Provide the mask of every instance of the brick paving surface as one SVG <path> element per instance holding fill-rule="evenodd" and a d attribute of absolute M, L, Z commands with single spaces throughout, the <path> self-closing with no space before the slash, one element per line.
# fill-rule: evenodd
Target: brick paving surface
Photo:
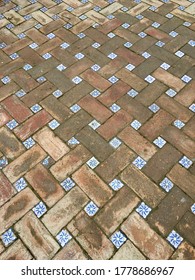
<path fill-rule="evenodd" d="M 195 0 L 117 0 L 6 0 L 0 2 L 0 185 L 0 259 L 64 259 L 75 260 L 98 259 L 195 259 L 195 86 L 194 77 L 195 51 Z"/>

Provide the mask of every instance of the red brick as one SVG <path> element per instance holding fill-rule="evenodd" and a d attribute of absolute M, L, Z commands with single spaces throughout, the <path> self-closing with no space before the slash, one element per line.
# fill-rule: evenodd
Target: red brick
<path fill-rule="evenodd" d="M 116 51 L 115 52 L 116 54 L 123 57 L 127 62 L 128 63 L 130 63 L 134 65 L 134 66 L 138 66 L 140 64 L 144 61 L 144 58 L 141 56 L 125 48 L 120 48 Z"/>
<path fill-rule="evenodd" d="M 117 56 L 119 57 L 117 57 L 113 60 L 112 60 L 107 64 L 102 67 L 99 71 L 99 72 L 103 77 L 107 79 L 109 78 L 116 73 L 119 69 L 123 68 L 126 64 L 126 60 L 124 58 Z M 118 82 L 117 83 L 117 84 L 121 82 L 120 81 Z M 108 48 L 109 52 L 111 51 Z"/>
<path fill-rule="evenodd" d="M 16 192 L 9 181 L 4 174 L 0 172 L 0 206 L 2 205 L 10 199 Z"/>
<path fill-rule="evenodd" d="M 11 116 L 1 107 L 0 108 L 0 127 L 4 125 L 11 120 Z"/>
<path fill-rule="evenodd" d="M 133 73 L 128 71 L 127 69 L 123 69 L 119 71 L 114 75 L 119 78 L 124 82 L 136 90 L 139 91 L 143 90 L 148 84 L 142 79 Z"/>
<path fill-rule="evenodd" d="M 112 84 L 105 79 L 95 72 L 92 70 L 90 69 L 86 71 L 81 75 L 81 77 L 94 87 L 98 90 L 103 91 L 105 91 L 108 87 L 112 86 L 110 85 Z"/>
<path fill-rule="evenodd" d="M 112 256 L 114 249 L 113 245 L 102 231 L 93 220 L 84 213 L 82 212 L 68 225 L 68 229 L 73 235 L 79 243 L 84 249 L 92 259 L 100 260 L 104 259 L 104 260 L 108 259 Z"/>
<path fill-rule="evenodd" d="M 126 127 L 118 136 L 123 142 L 131 148 L 131 149 L 145 160 L 149 160 L 157 151 L 157 148 L 148 141 L 134 129 L 130 127 Z"/>
<path fill-rule="evenodd" d="M 172 255 L 173 251 L 173 250 L 170 245 L 148 225 L 148 223 L 136 213 L 132 213 L 129 217 L 123 224 L 121 228 L 123 231 L 129 238 L 149 259 L 158 260 L 162 259 L 163 260 L 167 259 Z"/>
<path fill-rule="evenodd" d="M 42 110 L 36 114 L 19 126 L 14 130 L 15 133 L 22 141 L 26 139 L 32 135 L 34 133 L 45 125 L 52 119 L 51 115 L 44 110 Z"/>
<path fill-rule="evenodd" d="M 120 110 L 115 114 L 108 120 L 102 125 L 97 129 L 98 133 L 102 136 L 107 140 L 109 140 L 115 136 L 129 123 L 133 120 L 133 117 L 132 117 L 123 110 Z"/>
<path fill-rule="evenodd" d="M 73 179 L 78 185 L 89 197 L 92 200 L 99 206 L 103 206 L 112 196 L 112 191 L 90 168 L 86 166 L 82 166 L 78 171 L 74 173 L 72 177 Z"/>
<path fill-rule="evenodd" d="M 175 101 L 176 100 L 181 104 L 188 107 L 194 102 L 195 98 L 195 81 L 191 81 L 190 84 L 186 85 L 175 97 Z"/>
<path fill-rule="evenodd" d="M 21 177 L 28 171 L 38 163 L 46 157 L 46 153 L 37 145 L 36 145 L 31 148 L 31 149 L 26 151 L 26 152 L 21 155 L 16 159 L 6 166 L 3 171 L 4 171 L 5 174 L 13 184 L 17 179 Z"/>
<path fill-rule="evenodd" d="M 89 151 L 84 147 L 79 145 L 75 149 L 71 151 L 60 160 L 52 166 L 50 170 L 51 170 L 52 173 L 58 181 L 62 181 L 63 180 L 75 171 L 85 162 L 89 159 L 91 155 Z"/>
<path fill-rule="evenodd" d="M 9 247 L 0 257 L 0 260 L 31 260 L 33 258 L 29 251 L 28 250 L 23 244 L 21 241 L 22 240 L 17 240 L 14 244 Z"/>
<path fill-rule="evenodd" d="M 42 220 L 44 224 L 53 235 L 55 235 L 65 226 L 71 221 L 73 217 L 77 215 L 88 201 L 88 199 L 86 195 L 77 187 L 76 187 L 71 190 L 57 203 L 46 213 L 42 219 Z"/>
<path fill-rule="evenodd" d="M 111 235 L 117 228 L 129 215 L 132 211 L 137 205 L 140 200 L 139 199 L 128 187 L 123 187 L 122 189 L 118 191 L 114 197 L 101 209 L 95 217 L 95 220 L 97 223 L 104 231 L 107 235 Z"/>
<path fill-rule="evenodd" d="M 32 42 L 35 42 L 39 45 L 43 44 L 44 42 L 48 40 L 49 39 L 45 36 L 39 31 L 36 28 L 32 28 L 26 32 L 26 35 L 34 41 Z"/>
<path fill-rule="evenodd" d="M 69 150 L 69 149 L 66 145 L 60 138 L 55 135 L 53 131 L 51 131 L 48 127 L 44 127 L 44 128 L 37 132 L 33 137 L 45 151 L 56 161 L 58 160 L 66 154 Z"/>
<path fill-rule="evenodd" d="M 106 34 L 112 31 L 122 24 L 122 22 L 118 19 L 117 18 L 110 20 L 110 21 L 103 24 L 99 29 L 99 31 L 104 32 L 102 33 Z"/>
<path fill-rule="evenodd" d="M 147 28 L 144 32 L 153 37 L 157 39 L 166 43 L 169 42 L 172 38 L 166 33 L 158 29 L 152 27 L 148 27 L 150 28 Z"/>
<path fill-rule="evenodd" d="M 107 120 L 112 114 L 110 110 L 109 110 L 93 97 L 89 95 L 86 96 L 80 100 L 78 104 L 85 110 L 90 114 L 98 121 L 103 122 Z"/>
<path fill-rule="evenodd" d="M 25 175 L 26 178 L 35 191 L 37 192 L 42 199 L 49 207 L 53 206 L 56 202 L 64 196 L 64 191 L 62 188 L 46 169 L 40 164 L 39 164 Z"/>
<path fill-rule="evenodd" d="M 31 110 L 24 105 L 17 97 L 13 95 L 13 96 L 6 98 L 2 103 L 5 108 L 16 121 L 20 123 L 26 120 L 26 119 L 32 115 L 32 114 Z"/>
<path fill-rule="evenodd" d="M 2 86 L 1 88 L 1 92 L 0 101 L 4 100 L 6 98 L 14 93 L 18 90 L 19 90 L 19 87 L 15 82 L 11 81 L 11 82 L 7 84 Z"/>
<path fill-rule="evenodd" d="M 30 212 L 22 218 L 15 226 L 15 229 L 18 233 L 20 237 L 23 241 L 30 249 L 33 253 L 33 254 L 38 260 L 51 259 L 59 249 L 60 247 L 53 237 L 36 216 L 31 212 Z"/>
<path fill-rule="evenodd" d="M 4 205 L 0 210 L 0 233 L 2 233 L 11 226 L 28 212 L 33 206 L 37 204 L 39 200 L 38 199 L 32 191 L 28 188 L 26 188 L 18 194 L 11 200 Z"/>
<path fill-rule="evenodd" d="M 10 77 L 12 79 L 17 83 L 18 83 L 21 88 L 25 91 L 28 92 L 33 89 L 39 85 L 38 82 L 37 82 L 32 78 L 31 77 L 25 70 L 21 69 L 19 70 L 18 70 L 11 74 Z"/>

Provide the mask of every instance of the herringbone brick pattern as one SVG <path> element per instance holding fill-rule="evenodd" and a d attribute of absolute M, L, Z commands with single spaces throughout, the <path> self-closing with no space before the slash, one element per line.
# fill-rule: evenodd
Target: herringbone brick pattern
<path fill-rule="evenodd" d="M 1 61 L 0 68 L 0 212 L 0 259 L 183 259 L 195 259 L 195 116 L 195 84 L 194 80 L 195 44 L 195 0 L 118 0 L 7 0 L 0 2 L 0 35 L 1 39 L 0 50 Z"/>

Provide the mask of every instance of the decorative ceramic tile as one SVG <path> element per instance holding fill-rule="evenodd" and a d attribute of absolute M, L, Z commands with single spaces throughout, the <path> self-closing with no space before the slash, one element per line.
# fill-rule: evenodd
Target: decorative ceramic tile
<path fill-rule="evenodd" d="M 4 43 L 0 43 L 0 49 L 2 49 L 6 47 L 7 45 L 3 42 Z"/>
<path fill-rule="evenodd" d="M 155 79 L 153 76 L 149 75 L 145 78 L 145 82 L 146 80 L 148 83 L 152 83 L 156 80 Z"/>
<path fill-rule="evenodd" d="M 183 25 L 187 27 L 191 26 L 191 23 L 189 22 L 184 22 Z"/>
<path fill-rule="evenodd" d="M 115 113 L 119 111 L 121 109 L 120 106 L 116 105 L 118 104 L 113 104 L 110 108 L 111 111 Z"/>
<path fill-rule="evenodd" d="M 112 139 L 109 143 L 113 148 L 117 149 L 122 143 L 119 139 L 115 137 L 115 138 Z"/>
<path fill-rule="evenodd" d="M 170 65 L 164 62 L 164 63 L 161 64 L 160 67 L 165 70 L 168 70 L 170 67 Z"/>
<path fill-rule="evenodd" d="M 117 191 L 123 187 L 124 185 L 120 180 L 116 179 L 113 180 L 113 181 L 109 183 L 109 186 L 115 191 Z"/>
<path fill-rule="evenodd" d="M 155 6 L 151 6 L 150 5 L 149 10 L 154 11 L 158 8 Z"/>
<path fill-rule="evenodd" d="M 137 167 L 138 169 L 142 169 L 146 164 L 147 162 L 140 157 L 139 156 L 133 161 L 133 165 Z"/>
<path fill-rule="evenodd" d="M 99 209 L 97 205 L 92 201 L 90 201 L 86 206 L 84 209 L 87 214 L 91 217 L 95 215 L 98 211 Z"/>
<path fill-rule="evenodd" d="M 138 35 L 139 37 L 144 38 L 148 35 L 144 32 L 140 32 Z"/>
<path fill-rule="evenodd" d="M 127 48 L 131 48 L 129 47 L 133 46 L 133 44 L 129 42 L 127 42 L 123 45 Z"/>
<path fill-rule="evenodd" d="M 140 214 L 143 218 L 146 218 L 148 216 L 152 209 L 143 202 L 137 207 L 139 208 L 136 208 L 136 212 Z"/>
<path fill-rule="evenodd" d="M 159 47 L 162 47 L 166 44 L 164 42 L 160 41 L 159 41 L 156 43 L 154 44 Z"/>
<path fill-rule="evenodd" d="M 174 124 L 174 126 L 180 129 L 186 125 L 181 121 L 179 120 L 175 120 L 173 124 Z"/>
<path fill-rule="evenodd" d="M 181 6 L 176 7 L 180 10 L 183 11 L 185 10 L 185 6 L 179 5 Z"/>
<path fill-rule="evenodd" d="M 110 38 L 114 38 L 116 35 L 112 32 L 111 32 L 106 35 Z"/>
<path fill-rule="evenodd" d="M 81 107 L 77 104 L 74 104 L 74 105 L 70 107 L 70 110 L 75 113 L 77 113 L 80 109 L 81 111 Z"/>
<path fill-rule="evenodd" d="M 130 26 L 131 25 L 127 23 L 123 23 L 121 26 L 125 29 L 128 29 Z"/>
<path fill-rule="evenodd" d="M 79 37 L 81 39 L 83 39 L 86 35 L 84 33 L 80 33 L 76 36 Z"/>
<path fill-rule="evenodd" d="M 111 241 L 118 250 L 124 243 L 125 243 L 127 239 L 124 234 L 120 231 L 115 232 L 113 235 L 112 235 L 110 239 L 111 239 Z"/>
<path fill-rule="evenodd" d="M 26 92 L 25 91 L 21 89 L 22 90 L 20 90 L 14 94 L 18 97 L 19 97 L 19 98 L 24 96 L 25 94 L 26 96 Z"/>
<path fill-rule="evenodd" d="M 9 129 L 12 130 L 19 125 L 18 124 L 14 119 L 12 120 L 6 124 Z"/>
<path fill-rule="evenodd" d="M 127 7 L 123 6 L 121 9 L 121 11 L 126 12 L 129 10 Z"/>
<path fill-rule="evenodd" d="M 177 51 L 176 53 L 175 51 L 175 55 L 179 57 L 180 58 L 184 56 L 185 54 L 181 51 Z"/>
<path fill-rule="evenodd" d="M 6 76 L 1 79 L 1 80 L 3 84 L 7 84 L 12 80 L 8 77 L 10 76 Z"/>
<path fill-rule="evenodd" d="M 32 67 L 30 64 L 25 64 L 23 67 L 24 70 L 27 71 L 33 68 Z"/>
<path fill-rule="evenodd" d="M 101 94 L 101 92 L 97 90 L 93 90 L 90 94 L 92 96 L 96 98 L 97 97 Z"/>
<path fill-rule="evenodd" d="M 101 67 L 97 64 L 95 64 L 90 68 L 94 71 L 99 71 Z"/>
<path fill-rule="evenodd" d="M 187 169 L 194 163 L 190 160 L 190 159 L 185 156 L 183 156 L 179 162 L 181 165 Z"/>
<path fill-rule="evenodd" d="M 139 20 L 141 20 L 145 17 L 143 15 L 139 14 L 137 16 L 136 14 L 136 18 Z"/>
<path fill-rule="evenodd" d="M 37 29 L 39 29 L 43 26 L 40 24 L 41 23 L 35 25 L 36 30 Z"/>
<path fill-rule="evenodd" d="M 181 79 L 183 82 L 188 83 L 193 79 L 189 76 L 187 75 L 184 75 Z"/>
<path fill-rule="evenodd" d="M 152 27 L 157 28 L 160 26 L 160 23 L 156 22 L 155 21 L 152 25 Z"/>
<path fill-rule="evenodd" d="M 8 161 L 6 157 L 4 156 L 5 157 L 1 157 L 0 160 L 0 169 L 3 169 L 7 164 L 8 166 Z"/>
<path fill-rule="evenodd" d="M 128 95 L 133 98 L 137 96 L 138 94 L 138 92 L 136 90 L 132 89 L 131 90 L 127 92 L 127 96 Z"/>
<path fill-rule="evenodd" d="M 102 45 L 97 42 L 96 42 L 92 44 L 92 47 L 94 48 L 98 48 Z"/>
<path fill-rule="evenodd" d="M 111 77 L 107 80 L 113 84 L 117 82 L 118 81 L 120 80 L 116 77 L 114 76 Z"/>
<path fill-rule="evenodd" d="M 142 56 L 147 59 L 152 56 L 147 52 L 143 52 L 145 53 L 142 53 Z"/>
<path fill-rule="evenodd" d="M 95 120 L 93 120 L 93 121 L 89 123 L 89 125 L 92 129 L 96 130 L 101 124 Z"/>
<path fill-rule="evenodd" d="M 62 96 L 63 93 L 58 89 L 59 90 L 54 91 L 53 93 L 54 97 L 59 98 L 61 96 Z"/>
<path fill-rule="evenodd" d="M 94 169 L 98 166 L 100 162 L 94 157 L 92 157 L 88 162 L 87 160 L 87 165 L 92 169 Z"/>
<path fill-rule="evenodd" d="M 195 40 L 191 40 L 187 43 L 191 46 L 194 47 L 195 45 Z"/>
<path fill-rule="evenodd" d="M 178 33 L 174 31 L 172 31 L 168 34 L 173 37 L 179 36 L 178 35 Z"/>
<path fill-rule="evenodd" d="M 112 60 L 116 58 L 118 56 L 114 53 L 110 53 L 108 56 L 108 58 L 112 59 Z"/>
<path fill-rule="evenodd" d="M 43 165 L 47 168 L 48 168 L 56 162 L 49 156 L 47 156 L 47 157 L 43 159 L 42 164 Z"/>
<path fill-rule="evenodd" d="M 68 231 L 64 230 L 62 230 L 56 237 L 57 240 L 61 246 L 62 247 L 64 247 L 72 238 L 72 237 L 69 233 Z"/>
<path fill-rule="evenodd" d="M 135 67 L 133 64 L 128 64 L 125 68 L 130 71 L 131 71 L 136 68 Z"/>
<path fill-rule="evenodd" d="M 44 215 L 47 211 L 47 209 L 44 203 L 42 201 L 40 202 L 32 209 L 36 216 L 39 218 Z"/>
<path fill-rule="evenodd" d="M 21 33 L 16 36 L 20 39 L 22 39 L 26 37 L 26 35 L 27 34 Z"/>
<path fill-rule="evenodd" d="M 75 56 L 75 58 L 77 58 L 79 60 L 83 59 L 85 56 L 85 55 L 81 53 L 77 53 Z"/>
<path fill-rule="evenodd" d="M 10 245 L 12 243 L 17 239 L 13 231 L 11 230 L 13 229 L 10 229 L 6 231 L 1 237 L 1 238 L 3 242 L 6 247 Z"/>
<path fill-rule="evenodd" d="M 171 180 L 170 180 L 166 177 L 160 182 L 160 186 L 167 192 L 168 192 L 172 189 L 174 185 Z"/>
<path fill-rule="evenodd" d="M 70 6 L 65 9 L 70 12 L 74 11 L 74 8 Z"/>
<path fill-rule="evenodd" d="M 53 56 L 49 53 L 44 53 L 46 54 L 42 55 L 43 58 L 47 60 L 48 59 L 52 57 Z"/>
<path fill-rule="evenodd" d="M 31 19 L 32 17 L 32 15 L 30 14 L 26 15 L 24 15 L 23 18 L 27 21 Z"/>
<path fill-rule="evenodd" d="M 78 17 L 80 18 L 79 19 L 83 20 L 87 19 L 87 16 L 86 15 L 82 15 Z"/>
<path fill-rule="evenodd" d="M 57 120 L 53 119 L 50 123 L 49 121 L 49 124 L 48 124 L 51 129 L 53 130 L 57 128 L 60 124 Z"/>
<path fill-rule="evenodd" d="M 14 53 L 10 55 L 10 57 L 13 61 L 14 60 L 20 57 L 19 56 L 17 53 L 16 53 Z"/>
<path fill-rule="evenodd" d="M 39 104 L 36 104 L 34 105 L 30 108 L 32 112 L 36 113 L 40 111 L 42 108 Z"/>
<path fill-rule="evenodd" d="M 62 64 L 61 64 L 56 67 L 59 71 L 62 71 L 66 69 L 67 67 Z"/>
<path fill-rule="evenodd" d="M 169 235 L 167 238 L 168 242 L 175 248 L 177 249 L 183 240 L 183 239 L 178 233 L 173 230 Z"/>
<path fill-rule="evenodd" d="M 189 106 L 189 109 L 193 112 L 195 112 L 195 103 L 193 103 L 193 104 Z"/>
<path fill-rule="evenodd" d="M 67 178 L 62 182 L 61 183 L 60 185 L 67 191 L 71 190 L 75 185 L 75 182 L 69 177 Z"/>
<path fill-rule="evenodd" d="M 130 124 L 132 128 L 133 127 L 136 131 L 137 130 L 141 127 L 141 123 L 137 120 L 135 120 Z"/>
<path fill-rule="evenodd" d="M 174 97 L 177 93 L 175 90 L 171 89 L 170 89 L 166 91 L 166 94 L 170 97 Z"/>
<path fill-rule="evenodd" d="M 71 80 L 76 84 L 78 84 L 82 82 L 82 79 L 78 76 L 75 77 Z"/>
<path fill-rule="evenodd" d="M 65 42 L 60 45 L 62 49 L 65 49 L 69 47 L 70 45 L 67 43 Z"/>
<path fill-rule="evenodd" d="M 35 145 L 35 141 L 30 137 L 31 138 L 26 139 L 23 143 L 24 146 L 28 149 L 29 149 L 33 146 Z"/>
<path fill-rule="evenodd" d="M 47 7 L 42 7 L 40 10 L 45 13 L 48 9 Z"/>
<path fill-rule="evenodd" d="M 6 28 L 9 29 L 9 30 L 14 28 L 15 27 L 14 24 L 10 23 L 6 25 Z"/>
<path fill-rule="evenodd" d="M 195 213 L 195 203 L 191 206 L 191 210 L 194 215 Z"/>
<path fill-rule="evenodd" d="M 169 17 L 169 19 L 174 17 L 174 15 L 170 13 L 169 12 L 166 16 L 168 19 Z"/>
<path fill-rule="evenodd" d="M 64 28 L 68 30 L 68 29 L 72 28 L 73 25 L 69 23 L 68 23 L 64 25 Z"/>
<path fill-rule="evenodd" d="M 154 140 L 153 143 L 160 148 L 162 148 L 166 143 L 166 142 L 163 138 L 159 136 L 159 137 Z"/>
<path fill-rule="evenodd" d="M 78 145 L 80 142 L 74 137 L 73 137 L 68 141 L 68 145 L 72 145 L 70 146 L 74 145 Z"/>
<path fill-rule="evenodd" d="M 27 185 L 27 183 L 23 177 L 19 179 L 14 183 L 14 185 L 15 189 L 19 192 L 24 189 Z"/>
<path fill-rule="evenodd" d="M 160 109 L 160 108 L 157 104 L 153 103 L 154 104 L 151 104 L 148 108 L 154 113 L 158 112 Z"/>
<path fill-rule="evenodd" d="M 42 83 L 46 81 L 46 78 L 43 76 L 40 77 L 36 79 L 38 81 L 36 82 Z"/>
<path fill-rule="evenodd" d="M 39 44 L 33 43 L 29 45 L 30 48 L 35 49 L 39 46 L 37 45 Z"/>

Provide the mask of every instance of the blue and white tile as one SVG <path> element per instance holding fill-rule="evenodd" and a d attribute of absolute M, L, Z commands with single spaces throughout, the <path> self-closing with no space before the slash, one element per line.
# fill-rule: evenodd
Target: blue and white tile
<path fill-rule="evenodd" d="M 95 89 L 96 90 L 94 90 L 89 94 L 92 96 L 96 98 L 97 97 L 102 94 L 101 93 L 101 92 Z"/>
<path fill-rule="evenodd" d="M 43 76 L 41 76 L 35 80 L 37 80 L 37 82 L 42 83 L 46 81 L 46 78 Z"/>
<path fill-rule="evenodd" d="M 195 203 L 191 206 L 191 210 L 194 215 L 195 213 Z"/>
<path fill-rule="evenodd" d="M 78 84 L 82 82 L 82 78 L 81 78 L 78 76 L 77 76 L 73 78 L 72 81 L 73 83 Z"/>
<path fill-rule="evenodd" d="M 175 120 L 173 124 L 173 125 L 179 129 L 183 128 L 185 126 L 185 122 L 184 124 L 181 120 Z"/>
<path fill-rule="evenodd" d="M 189 157 L 183 156 L 179 162 L 181 165 L 187 169 L 194 163 L 188 158 Z"/>
<path fill-rule="evenodd" d="M 4 156 L 0 158 L 0 169 L 2 169 L 6 166 L 8 165 L 8 161 L 6 157 Z"/>
<path fill-rule="evenodd" d="M 101 68 L 98 64 L 94 64 L 91 68 L 92 70 L 96 72 L 100 70 Z"/>
<path fill-rule="evenodd" d="M 74 104 L 74 105 L 70 107 L 70 110 L 74 113 L 76 113 L 81 110 L 81 108 L 78 104 Z"/>
<path fill-rule="evenodd" d="M 124 42 L 124 46 L 127 48 L 129 48 L 133 46 L 134 45 L 130 42 L 126 42 L 125 44 Z"/>
<path fill-rule="evenodd" d="M 62 49 L 66 49 L 71 45 L 66 42 L 65 42 L 60 45 Z"/>
<path fill-rule="evenodd" d="M 168 70 L 170 67 L 170 65 L 164 62 L 164 63 L 161 64 L 160 67 L 165 70 Z"/>
<path fill-rule="evenodd" d="M 62 181 L 60 185 L 67 191 L 71 190 L 75 185 L 75 182 L 69 177 L 67 178 L 63 181 Z"/>
<path fill-rule="evenodd" d="M 65 65 L 61 64 L 56 67 L 59 71 L 64 71 L 67 67 Z"/>
<path fill-rule="evenodd" d="M 91 128 L 95 130 L 99 127 L 101 126 L 99 125 L 101 125 L 98 121 L 94 120 L 88 124 Z"/>
<path fill-rule="evenodd" d="M 133 162 L 132 164 L 136 167 L 141 170 L 146 164 L 147 162 L 145 160 L 138 156 Z"/>
<path fill-rule="evenodd" d="M 120 231 L 118 231 L 114 233 L 110 238 L 111 241 L 117 249 L 118 249 L 125 243 L 127 239 L 125 235 Z"/>
<path fill-rule="evenodd" d="M 26 92 L 25 91 L 21 89 L 22 90 L 20 90 L 14 94 L 16 95 L 16 96 L 20 98 L 24 96 L 25 94 L 26 96 Z"/>
<path fill-rule="evenodd" d="M 92 44 L 92 47 L 97 49 L 98 48 L 102 45 L 101 44 L 97 42 L 96 42 Z"/>
<path fill-rule="evenodd" d="M 142 56 L 147 59 L 152 56 L 150 55 L 152 54 L 147 53 L 149 52 L 145 52 L 141 54 L 143 55 Z"/>
<path fill-rule="evenodd" d="M 142 124 L 137 120 L 135 120 L 130 124 L 132 128 L 133 127 L 136 131 L 137 130 L 141 127 Z"/>
<path fill-rule="evenodd" d="M 128 29 L 130 26 L 130 24 L 128 23 L 124 23 L 121 25 L 124 29 Z"/>
<path fill-rule="evenodd" d="M 112 32 L 111 32 L 106 35 L 110 38 L 114 38 L 116 35 Z"/>
<path fill-rule="evenodd" d="M 17 180 L 14 184 L 15 189 L 19 192 L 23 190 L 25 187 L 26 189 L 27 184 L 28 185 L 24 178 L 22 176 L 21 178 Z"/>
<path fill-rule="evenodd" d="M 155 28 L 161 27 L 160 26 L 161 24 L 157 22 L 153 22 L 151 26 Z"/>
<path fill-rule="evenodd" d="M 38 48 L 38 44 L 34 43 L 32 43 L 28 46 L 32 49 L 34 49 Z"/>
<path fill-rule="evenodd" d="M 19 56 L 17 53 L 16 53 L 14 53 L 10 55 L 10 57 L 13 61 L 14 60 L 20 57 Z"/>
<path fill-rule="evenodd" d="M 113 105 L 112 103 L 112 106 L 110 108 L 111 111 L 115 113 L 119 111 L 121 109 L 119 105 L 118 107 L 118 105 L 114 103 Z"/>
<path fill-rule="evenodd" d="M 174 38 L 178 36 L 180 34 L 176 33 L 178 32 L 172 31 L 168 34 Z"/>
<path fill-rule="evenodd" d="M 39 104 L 36 104 L 34 105 L 30 108 L 33 113 L 35 113 L 39 112 L 42 108 Z"/>
<path fill-rule="evenodd" d="M 178 93 L 176 91 L 170 88 L 170 89 L 167 90 L 166 93 L 169 97 L 173 97 Z"/>
<path fill-rule="evenodd" d="M 17 128 L 18 124 L 17 121 L 13 119 L 14 120 L 9 121 L 6 125 L 10 130 L 13 130 L 16 126 Z"/>
<path fill-rule="evenodd" d="M 93 201 L 90 201 L 85 207 L 84 209 L 85 211 L 88 215 L 88 216 L 92 217 L 93 216 L 98 212 L 99 208 Z"/>
<path fill-rule="evenodd" d="M 132 64 L 128 64 L 125 68 L 130 71 L 134 70 L 135 68 L 136 67 Z"/>
<path fill-rule="evenodd" d="M 153 143 L 160 148 L 162 148 L 166 143 L 166 142 L 163 138 L 159 136 L 159 137 L 154 140 Z"/>
<path fill-rule="evenodd" d="M 139 94 L 136 90 L 132 89 L 131 90 L 127 92 L 127 96 L 128 95 L 133 98 L 137 96 Z"/>
<path fill-rule="evenodd" d="M 178 50 L 180 51 L 174 52 L 176 53 L 174 54 L 180 58 L 184 56 L 185 55 L 182 51 Z"/>
<path fill-rule="evenodd" d="M 174 185 L 172 181 L 166 177 L 160 182 L 160 187 L 162 187 L 166 192 L 170 192 L 170 191 L 173 187 Z"/>
<path fill-rule="evenodd" d="M 94 157 L 91 158 L 91 159 L 87 161 L 87 165 L 92 169 L 94 169 L 101 163 Z"/>
<path fill-rule="evenodd" d="M 185 76 L 182 76 L 181 80 L 186 83 L 188 83 L 193 79 L 189 76 L 187 75 L 183 75 Z"/>
<path fill-rule="evenodd" d="M 136 212 L 140 214 L 140 216 L 141 216 L 145 219 L 150 213 L 152 210 L 148 205 L 143 202 L 136 208 Z"/>
<path fill-rule="evenodd" d="M 109 183 L 109 186 L 115 191 L 117 191 L 121 189 L 124 185 L 119 179 L 115 179 Z"/>
<path fill-rule="evenodd" d="M 155 45 L 159 47 L 162 47 L 166 44 L 164 42 L 160 41 L 156 42 Z"/>
<path fill-rule="evenodd" d="M 32 209 L 35 215 L 39 218 L 44 215 L 47 211 L 46 205 L 41 201 L 42 202 L 40 202 Z"/>
<path fill-rule="evenodd" d="M 10 229 L 12 228 L 8 229 L 5 233 L 1 235 L 1 238 L 3 243 L 6 247 L 13 243 L 17 238 L 14 233 L 12 229 Z"/>
<path fill-rule="evenodd" d="M 81 53 L 77 53 L 75 56 L 75 58 L 77 58 L 79 60 L 83 59 L 85 56 L 85 55 Z"/>
<path fill-rule="evenodd" d="M 53 92 L 53 96 L 57 98 L 61 97 L 63 95 L 62 91 L 60 91 L 59 89 Z"/>
<path fill-rule="evenodd" d="M 62 247 L 64 247 L 72 238 L 72 237 L 68 231 L 66 230 L 62 230 L 56 237 L 56 238 L 58 242 L 61 246 Z"/>
<path fill-rule="evenodd" d="M 146 37 L 147 35 L 145 32 L 141 32 L 137 35 L 142 38 L 142 39 Z"/>
<path fill-rule="evenodd" d="M 108 58 L 112 59 L 112 60 L 116 58 L 117 56 L 118 55 L 114 53 L 110 53 L 108 56 Z"/>
<path fill-rule="evenodd" d="M 77 34 L 77 38 L 78 36 L 81 40 L 82 39 L 87 36 L 85 34 L 81 32 L 82 33 Z"/>
<path fill-rule="evenodd" d="M 177 249 L 182 242 L 183 241 L 183 237 L 180 236 L 177 232 L 173 230 L 168 236 L 167 239 L 170 244 L 175 248 Z"/>
<path fill-rule="evenodd" d="M 190 105 L 189 108 L 192 112 L 195 112 L 195 103 L 194 103 Z"/>
<path fill-rule="evenodd" d="M 109 143 L 113 148 L 117 149 L 122 143 L 117 137 L 116 137 L 112 139 Z"/>
<path fill-rule="evenodd" d="M 23 67 L 24 70 L 27 71 L 33 68 L 30 64 L 25 64 Z"/>
<path fill-rule="evenodd" d="M 68 145 L 73 146 L 80 144 L 80 142 L 74 137 L 72 137 L 72 138 L 68 140 Z"/>
<path fill-rule="evenodd" d="M 50 124 L 48 124 L 51 129 L 54 130 L 61 124 L 56 120 L 54 118 L 53 120 L 48 123 Z"/>
<path fill-rule="evenodd" d="M 116 76 L 112 76 L 107 80 L 113 84 L 119 81 L 119 80 Z"/>
<path fill-rule="evenodd" d="M 47 38 L 52 39 L 56 37 L 54 33 L 49 33 L 47 36 Z"/>
<path fill-rule="evenodd" d="M 1 80 L 3 84 L 7 84 L 11 82 L 11 78 L 10 80 L 9 76 L 4 76 Z"/>
<path fill-rule="evenodd" d="M 153 113 L 157 113 L 160 109 L 160 107 L 156 104 L 154 103 L 152 104 L 148 107 Z"/>
<path fill-rule="evenodd" d="M 155 79 L 153 76 L 149 75 L 145 78 L 145 82 L 146 81 L 151 84 L 152 83 L 156 80 Z"/>
<path fill-rule="evenodd" d="M 23 145 L 27 148 L 25 149 L 29 149 L 36 144 L 35 143 L 35 142 L 31 137 L 27 139 L 23 142 Z"/>

